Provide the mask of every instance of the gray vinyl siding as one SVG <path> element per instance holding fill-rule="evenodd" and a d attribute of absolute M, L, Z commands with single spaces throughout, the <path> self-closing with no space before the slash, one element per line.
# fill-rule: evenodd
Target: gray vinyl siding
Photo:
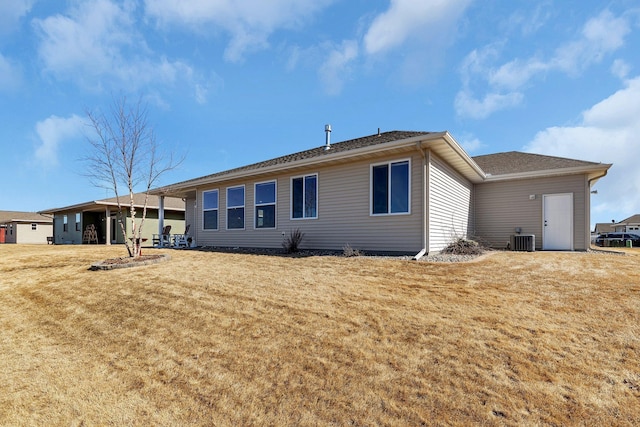
<path fill-rule="evenodd" d="M 468 230 L 472 222 L 472 195 L 473 185 L 461 176 L 440 159 L 432 154 L 429 169 L 429 251 L 437 251 L 441 250 L 456 238 L 467 238 Z"/>
<path fill-rule="evenodd" d="M 54 216 L 54 225 L 53 229 L 55 233 L 54 238 L 54 242 L 57 244 L 78 244 L 82 243 L 82 228 L 80 231 L 76 231 L 75 224 L 75 217 L 76 211 L 66 213 L 68 219 L 67 226 L 68 226 L 67 231 L 64 231 L 64 224 L 63 217 L 65 213 L 56 213 Z"/>
<path fill-rule="evenodd" d="M 573 193 L 573 226 L 574 234 L 573 238 L 575 250 L 586 250 L 588 246 L 589 221 L 588 216 L 588 183 L 585 175 L 570 175 L 572 176 L 556 177 L 484 183 L 475 186 L 475 221 L 477 237 L 491 246 L 497 248 L 505 248 L 516 227 L 520 227 L 523 234 L 535 234 L 536 250 L 542 249 L 543 205 L 543 195 L 550 194 Z M 536 196 L 532 200 L 529 196 Z"/>
<path fill-rule="evenodd" d="M 421 248 L 421 156 L 415 151 L 404 154 L 398 154 L 392 157 L 380 157 L 346 164 L 314 168 L 302 171 L 263 177 L 257 179 L 219 183 L 215 185 L 198 189 L 196 214 L 197 234 L 196 238 L 198 246 L 218 246 L 280 248 L 283 240 L 283 233 L 287 234 L 298 227 L 305 235 L 301 248 L 341 250 L 348 243 L 353 249 L 417 253 Z M 370 216 L 370 176 L 372 164 L 389 161 L 397 161 L 410 159 L 410 214 Z M 318 215 L 316 219 L 291 219 L 291 178 L 317 174 L 318 184 Z M 254 199 L 255 183 L 276 180 L 276 229 L 254 229 L 255 209 Z M 245 230 L 227 230 L 226 209 L 226 188 L 245 184 Z M 202 209 L 202 191 L 218 189 L 219 195 L 218 230 L 203 230 Z"/>
<path fill-rule="evenodd" d="M 190 225 L 188 235 L 194 238 L 198 226 L 197 209 L 198 211 L 197 205 L 198 206 L 196 198 L 187 198 L 185 202 L 185 228 Z"/>

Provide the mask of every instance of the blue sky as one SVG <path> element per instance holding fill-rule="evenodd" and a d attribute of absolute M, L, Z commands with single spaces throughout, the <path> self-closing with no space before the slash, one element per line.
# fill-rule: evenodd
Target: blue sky
<path fill-rule="evenodd" d="M 35 211 L 113 196 L 88 182 L 82 157 L 88 153 L 86 112 L 109 108 L 115 96 L 142 97 L 149 109 L 149 122 L 163 148 L 186 156 L 183 165 L 163 177 L 163 185 L 310 148 L 324 143 L 324 124 L 331 123 L 335 142 L 391 130 L 448 131 L 472 155 L 518 150 L 614 164 L 607 176 L 595 184 L 599 194 L 592 196 L 592 223 L 621 220 L 640 211 L 640 7 L 637 0 L 583 1 L 363 0 L 80 0 L 74 1 L 0 0 L 0 142 L 2 149 L 0 210 Z"/>

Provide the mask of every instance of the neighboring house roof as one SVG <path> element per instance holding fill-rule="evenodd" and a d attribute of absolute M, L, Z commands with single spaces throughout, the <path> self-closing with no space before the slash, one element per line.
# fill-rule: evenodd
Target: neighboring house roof
<path fill-rule="evenodd" d="M 453 138 L 448 132 L 398 131 L 389 131 L 368 136 L 331 144 L 329 150 L 324 145 L 296 153 L 196 178 L 151 190 L 151 194 L 186 197 L 188 192 L 200 186 L 248 176 L 306 167 L 321 163 L 344 162 L 357 158 L 362 158 L 396 150 L 405 150 L 409 147 L 418 147 L 431 150 L 446 161 L 471 182 L 480 183 L 493 180 L 535 177 L 576 173 L 587 173 L 590 179 L 596 179 L 605 175 L 611 165 L 556 157 L 517 152 L 502 153 L 479 156 L 471 158 Z"/>
<path fill-rule="evenodd" d="M 130 202 L 130 198 L 127 194 L 126 196 L 115 197 L 87 202 L 69 206 L 49 209 L 41 211 L 41 213 L 52 214 L 58 212 L 77 210 L 87 211 L 96 210 L 102 210 L 108 206 L 117 207 L 119 198 L 121 205 L 125 208 L 129 206 Z M 164 210 L 185 211 L 184 201 L 182 199 L 173 197 L 165 197 Z M 134 196 L 134 206 L 141 209 L 144 205 L 145 193 L 136 193 Z M 148 209 L 159 209 L 159 199 L 154 195 L 149 195 L 147 206 Z"/>
<path fill-rule="evenodd" d="M 592 169 L 600 169 L 604 166 L 608 167 L 611 165 L 599 163 L 566 158 L 521 152 L 513 151 L 507 152 L 477 156 L 472 159 L 490 176 L 520 175 L 534 173 L 546 172 L 575 171 L 583 169 L 587 170 Z"/>
<path fill-rule="evenodd" d="M 615 224 L 613 223 L 596 223 L 594 232 L 598 234 L 602 233 L 615 232 Z"/>
<path fill-rule="evenodd" d="M 636 214 L 617 223 L 614 225 L 625 225 L 636 224 L 640 224 L 640 214 Z"/>
<path fill-rule="evenodd" d="M 14 222 L 37 223 L 52 223 L 52 218 L 35 212 L 6 211 L 0 211 L 0 224 L 4 224 Z"/>

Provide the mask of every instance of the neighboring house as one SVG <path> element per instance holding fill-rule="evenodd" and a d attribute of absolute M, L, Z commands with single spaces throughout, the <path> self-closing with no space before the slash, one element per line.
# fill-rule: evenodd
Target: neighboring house
<path fill-rule="evenodd" d="M 611 222 L 613 223 L 596 223 L 594 230 L 591 234 L 591 243 L 594 244 L 597 237 L 601 234 L 606 233 L 615 232 L 615 222 Z"/>
<path fill-rule="evenodd" d="M 594 232 L 593 234 L 597 235 L 599 234 L 611 232 L 615 232 L 616 230 L 615 223 L 613 222 L 611 223 L 596 223 L 595 227 Z"/>
<path fill-rule="evenodd" d="M 0 243 L 17 243 L 40 244 L 47 244 L 47 237 L 52 236 L 53 222 L 51 217 L 32 212 L 0 211 Z"/>
<path fill-rule="evenodd" d="M 280 247 L 284 235 L 298 228 L 305 234 L 302 248 L 341 250 L 345 245 L 368 251 L 416 253 L 416 257 L 442 249 L 457 237 L 474 237 L 498 248 L 505 248 L 514 233 L 534 234 L 536 249 L 563 250 L 587 250 L 590 242 L 590 189 L 594 182 L 605 175 L 612 165 L 516 152 L 470 157 L 448 132 L 413 132 L 391 131 L 334 144 L 329 143 L 313 149 L 155 189 L 150 192 L 161 197 L 185 198 L 187 223 L 192 223 L 191 233 L 199 246 L 264 247 Z"/>
<path fill-rule="evenodd" d="M 69 206 L 45 210 L 40 213 L 53 215 L 53 228 L 54 244 L 78 244 L 87 243 L 112 244 L 123 243 L 124 241 L 119 223 L 117 199 L 115 197 L 106 199 L 87 202 Z M 172 233 L 183 233 L 185 226 L 185 205 L 182 200 L 169 197 L 164 200 L 164 209 L 159 210 L 158 197 L 150 196 L 147 205 L 147 211 L 142 230 L 142 238 L 147 239 L 146 245 L 151 245 L 153 234 L 158 233 L 159 215 L 164 213 L 162 220 L 163 224 L 172 226 Z M 119 197 L 125 219 L 124 223 L 127 233 L 131 232 L 132 225 L 129 213 L 129 195 Z M 137 221 L 141 218 L 145 194 L 134 194 L 134 203 Z M 85 239 L 92 235 L 98 240 Z M 95 233 L 89 233 L 88 230 L 95 230 Z"/>
<path fill-rule="evenodd" d="M 613 224 L 616 232 L 629 232 L 633 233 L 640 234 L 640 214 L 636 214 L 617 223 Z"/>

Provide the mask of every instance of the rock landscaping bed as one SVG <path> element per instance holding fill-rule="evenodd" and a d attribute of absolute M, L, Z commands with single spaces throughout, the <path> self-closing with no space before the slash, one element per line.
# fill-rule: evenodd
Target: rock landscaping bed
<path fill-rule="evenodd" d="M 136 258 L 130 257 L 112 258 L 95 263 L 91 265 L 90 270 L 96 271 L 97 270 L 110 270 L 120 268 L 126 268 L 147 265 L 169 260 L 171 255 L 165 254 L 152 254 L 150 255 L 142 255 Z"/>
<path fill-rule="evenodd" d="M 286 253 L 283 249 L 275 248 L 248 248 L 226 247 L 200 247 L 196 249 L 203 251 L 228 253 L 262 255 L 301 258 L 301 257 L 322 256 L 355 257 L 384 258 L 389 258 L 401 260 L 412 260 L 415 254 L 384 253 L 384 252 L 369 253 L 364 251 L 357 251 L 357 255 L 347 254 L 342 250 L 300 250 L 294 253 Z M 484 250 L 474 254 L 457 254 L 436 252 L 422 257 L 419 261 L 424 262 L 467 262 L 472 261 L 488 252 L 488 250 Z"/>

